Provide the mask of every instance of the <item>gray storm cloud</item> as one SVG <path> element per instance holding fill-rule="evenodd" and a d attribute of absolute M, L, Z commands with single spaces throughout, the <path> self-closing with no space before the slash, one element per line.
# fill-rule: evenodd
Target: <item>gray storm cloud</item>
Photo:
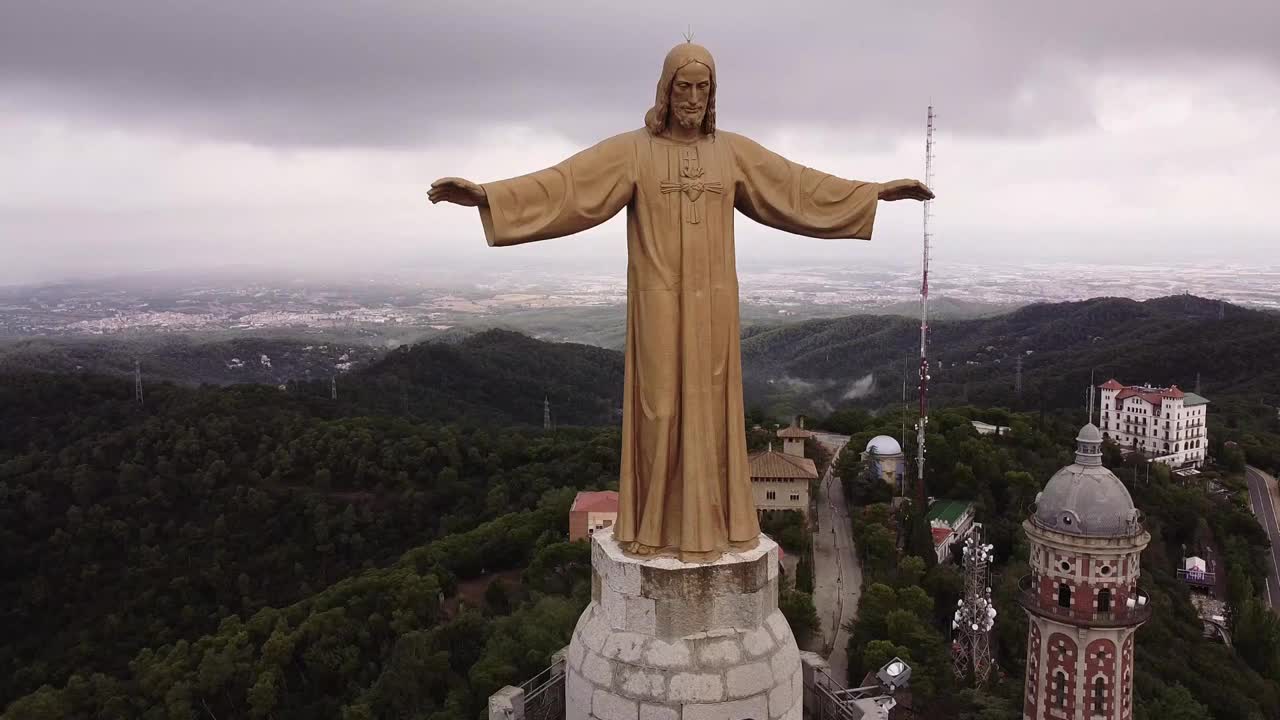
<path fill-rule="evenodd" d="M 921 173 L 924 105 L 939 105 L 937 261 L 1091 260 L 1276 262 L 1272 189 L 1280 153 L 1272 139 L 1280 113 L 1280 3 L 1165 0 L 924 3 L 778 2 L 495 2 L 279 0 L 184 3 L 166 0 L 46 1 L 0 3 L 0 265 L 0 284 L 147 269 L 187 269 L 229 265 L 328 270 L 472 267 L 500 262 L 588 262 L 615 270 L 626 248 L 616 221 L 578 237 L 493 253 L 484 245 L 474 211 L 426 204 L 424 189 L 436 177 L 455 174 L 484 182 L 545 167 L 604 137 L 641 126 L 663 55 L 688 29 L 717 56 L 719 126 L 747 134 L 795 161 L 846 177 L 876 181 Z M 892 202 L 878 210 L 875 242 L 851 244 L 788 238 L 744 220 L 737 229 L 739 261 L 850 266 L 915 263 L 920 208 Z"/>
<path fill-rule="evenodd" d="M 716 52 L 722 72 L 722 116 L 731 126 L 749 130 L 777 124 L 896 129 L 919 124 L 919 98 L 930 97 L 946 110 L 951 131 L 978 135 L 1037 135 L 1094 121 L 1078 75 L 1123 65 L 1160 68 L 1174 61 L 1242 61 L 1276 70 L 1280 62 L 1274 31 L 1280 24 L 1280 3 L 1132 0 L 1124 2 L 806 3 L 784 11 L 777 3 L 483 3 L 401 2 L 350 3 L 285 1 L 197 3 L 133 0 L 93 3 L 62 1 L 8 4 L 0 24 L 0 87 L 7 96 L 110 122 L 151 125 L 269 145 L 388 145 L 436 141 L 502 119 L 564 128 L 580 141 L 639 125 L 662 55 L 691 24 L 697 40 Z"/>

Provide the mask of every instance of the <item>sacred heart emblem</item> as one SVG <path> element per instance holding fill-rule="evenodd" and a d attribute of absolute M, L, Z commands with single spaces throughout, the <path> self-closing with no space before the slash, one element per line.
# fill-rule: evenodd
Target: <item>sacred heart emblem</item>
<path fill-rule="evenodd" d="M 686 222 L 697 224 L 701 222 L 701 214 L 696 203 L 704 191 L 716 193 L 722 192 L 722 185 L 718 182 L 704 182 L 701 179 L 706 171 L 700 164 L 695 150 L 686 149 L 681 152 L 680 182 L 664 181 L 660 183 L 661 193 L 681 192 L 688 202 L 683 204 L 683 215 Z"/>

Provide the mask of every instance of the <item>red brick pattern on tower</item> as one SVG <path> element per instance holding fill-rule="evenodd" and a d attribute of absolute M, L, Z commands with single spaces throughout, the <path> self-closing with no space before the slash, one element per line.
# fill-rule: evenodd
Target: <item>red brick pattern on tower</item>
<path fill-rule="evenodd" d="M 1146 616 L 1127 604 L 1130 597 L 1137 598 L 1139 540 L 1098 541 L 1096 550 L 1075 539 L 1031 533 L 1031 576 L 1027 581 L 1023 603 L 1030 615 L 1023 717 L 1029 720 L 1131 720 L 1133 633 Z"/>
<path fill-rule="evenodd" d="M 1076 717 L 1076 685 L 1077 649 L 1075 641 L 1063 633 L 1051 633 L 1048 638 L 1046 649 L 1047 656 L 1042 675 L 1048 680 L 1042 700 L 1043 720 Z"/>
<path fill-rule="evenodd" d="M 1041 689 L 1036 687 L 1039 677 L 1039 661 L 1041 650 L 1041 638 L 1039 628 L 1035 623 L 1029 623 L 1028 650 L 1025 675 L 1024 710 L 1024 716 L 1032 718 L 1037 717 L 1036 710 L 1037 702 L 1041 695 Z"/>
<path fill-rule="evenodd" d="M 1116 651 L 1114 642 L 1107 639 L 1100 639 L 1089 643 L 1086 650 L 1085 665 L 1086 669 L 1084 680 L 1086 713 L 1090 716 L 1115 717 L 1114 699 L 1115 695 L 1114 679 L 1115 675 Z"/>
<path fill-rule="evenodd" d="M 1122 690 L 1121 720 L 1129 720 L 1132 716 L 1132 692 L 1133 648 L 1134 634 L 1130 633 L 1125 639 L 1123 644 L 1122 663 L 1123 672 L 1121 689 Z"/>

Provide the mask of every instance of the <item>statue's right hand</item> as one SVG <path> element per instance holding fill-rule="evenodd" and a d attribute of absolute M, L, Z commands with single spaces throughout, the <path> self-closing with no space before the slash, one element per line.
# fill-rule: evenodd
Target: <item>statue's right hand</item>
<path fill-rule="evenodd" d="M 444 201 L 468 207 L 487 206 L 487 194 L 482 186 L 467 180 L 455 177 L 444 177 L 433 182 L 428 193 L 430 201 L 434 204 Z"/>

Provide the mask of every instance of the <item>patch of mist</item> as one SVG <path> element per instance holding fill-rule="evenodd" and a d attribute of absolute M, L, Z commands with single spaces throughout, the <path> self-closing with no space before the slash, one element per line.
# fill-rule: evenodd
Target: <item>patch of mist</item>
<path fill-rule="evenodd" d="M 842 398 L 846 400 L 858 399 L 870 395 L 874 388 L 875 382 L 874 373 L 869 373 L 851 383 Z"/>
<path fill-rule="evenodd" d="M 806 415 L 813 416 L 820 416 L 829 415 L 834 412 L 834 405 L 821 398 L 815 398 L 810 400 L 808 404 L 809 408 L 805 412 Z"/>
<path fill-rule="evenodd" d="M 832 380 L 811 381 L 786 375 L 770 380 L 770 384 L 772 384 L 788 391 L 807 394 L 817 392 L 828 389 L 834 385 L 836 381 Z"/>

